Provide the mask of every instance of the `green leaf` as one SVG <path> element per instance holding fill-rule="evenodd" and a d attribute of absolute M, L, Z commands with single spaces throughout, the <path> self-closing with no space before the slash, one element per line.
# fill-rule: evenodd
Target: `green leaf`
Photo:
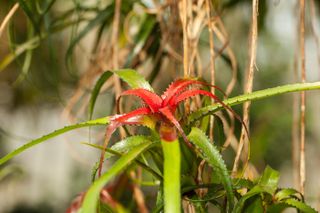
<path fill-rule="evenodd" d="M 268 206 L 267 207 L 266 212 L 269 213 L 282 213 L 286 208 L 291 207 L 287 204 L 283 203 L 274 203 L 276 204 L 272 204 Z"/>
<path fill-rule="evenodd" d="M 205 134 L 198 128 L 193 127 L 188 137 L 189 140 L 200 149 L 201 154 L 202 158 L 206 160 L 209 163 L 210 167 L 211 165 L 216 172 L 216 173 L 219 177 L 226 191 L 228 202 L 228 210 L 231 211 L 233 207 L 234 203 L 234 196 L 231 179 L 224 161 L 223 161 L 222 157 L 217 148 L 213 145 Z"/>
<path fill-rule="evenodd" d="M 128 137 L 114 144 L 111 148 L 107 148 L 106 151 L 105 156 L 105 160 L 115 155 L 121 156 L 130 151 L 136 147 L 142 145 L 140 144 L 149 143 L 156 144 L 158 141 L 155 142 L 150 140 L 150 137 L 142 135 L 137 135 L 135 136 Z M 156 178 L 159 180 L 162 180 L 162 176 L 155 171 L 150 167 L 142 162 L 136 159 L 135 162 L 136 163 L 144 169 L 150 173 Z M 95 145 L 97 144 L 87 143 L 82 143 L 84 144 L 98 149 L 103 150 L 103 146 Z M 93 180 L 95 179 L 96 173 L 98 169 L 99 163 L 100 162 L 98 162 L 93 170 L 92 179 Z"/>
<path fill-rule="evenodd" d="M 88 23 L 80 33 L 71 41 L 66 54 L 66 63 L 68 66 L 69 68 L 71 56 L 75 47 L 85 35 L 87 35 L 93 28 L 107 20 L 112 18 L 114 9 L 114 4 L 110 4 L 112 5 L 107 6 L 104 10 L 100 11 L 96 17 Z"/>
<path fill-rule="evenodd" d="M 239 178 L 235 178 L 231 181 L 233 181 L 233 185 L 234 189 L 242 189 L 244 188 L 251 189 L 254 185 L 252 181 L 248 179 Z"/>
<path fill-rule="evenodd" d="M 243 212 L 248 212 L 257 213 L 264 212 L 262 201 L 261 197 L 257 196 L 258 197 L 254 197 L 251 201 L 250 199 L 251 202 L 249 202 L 248 207 L 247 205 Z"/>
<path fill-rule="evenodd" d="M 180 168 L 181 160 L 180 147 L 178 139 L 169 142 L 162 139 L 161 142 L 163 151 L 164 159 L 163 177 L 164 197 L 164 213 L 176 213 L 181 212 L 181 194 L 180 189 L 181 191 L 180 180 Z"/>
<path fill-rule="evenodd" d="M 138 146 L 133 149 L 125 155 L 124 155 L 105 173 L 91 185 L 85 196 L 82 207 L 82 213 L 89 213 L 96 212 L 98 202 L 100 194 L 100 192 L 107 183 L 115 176 L 122 171 L 141 153 L 150 145 L 150 143 L 146 143 Z"/>
<path fill-rule="evenodd" d="M 33 15 L 35 14 L 29 7 L 26 2 L 27 1 L 22 0 L 18 0 L 16 1 L 20 4 L 19 5 L 25 13 L 30 20 L 34 28 L 38 34 L 40 34 L 40 30 L 38 25 L 39 25 L 37 21 L 36 22 L 36 17 Z"/>
<path fill-rule="evenodd" d="M 248 192 L 243 196 L 242 196 L 236 204 L 235 207 L 232 212 L 235 213 L 242 213 L 242 211 L 244 207 L 246 201 L 251 198 L 257 195 L 261 196 L 259 194 L 264 192 L 264 189 L 258 185 L 257 185 L 255 186 Z"/>
<path fill-rule="evenodd" d="M 144 21 L 141 23 L 139 32 L 136 36 L 134 40 L 135 47 L 133 49 L 129 55 L 128 54 L 127 60 L 125 64 L 125 68 L 126 67 L 130 66 L 132 61 L 134 58 L 141 50 L 145 44 L 156 22 L 154 16 L 147 15 L 144 17 Z"/>
<path fill-rule="evenodd" d="M 59 32 L 73 25 L 81 22 L 86 20 L 87 19 L 82 19 L 80 18 L 79 20 L 66 22 L 59 25 L 56 25 L 50 28 L 48 33 L 41 33 L 41 37 L 39 36 L 35 36 L 32 38 L 21 44 L 17 45 L 17 47 L 10 53 L 6 55 L 0 63 L 0 72 L 2 71 L 11 63 L 23 53 L 26 51 L 34 49 L 39 46 L 41 40 L 47 38 L 49 34 L 54 34 Z"/>
<path fill-rule="evenodd" d="M 153 89 L 149 83 L 145 80 L 143 76 L 136 71 L 131 69 L 123 69 L 114 71 L 112 71 L 116 74 L 124 81 L 128 83 L 128 85 L 132 88 L 142 88 L 153 92 Z"/>
<path fill-rule="evenodd" d="M 4 57 L 4 58 L 0 63 L 0 72 L 2 71 L 11 63 L 20 55 L 25 52 L 25 51 L 34 49 L 35 48 L 39 45 L 40 38 L 38 36 L 31 39 L 30 39 L 26 42 L 16 47 L 14 51 Z"/>
<path fill-rule="evenodd" d="M 297 190 L 290 188 L 285 188 L 287 189 L 283 189 L 277 192 L 275 196 L 275 199 L 278 201 L 280 201 L 287 198 L 292 198 L 290 197 L 296 194 L 300 194 Z"/>
<path fill-rule="evenodd" d="M 27 50 L 25 56 L 22 68 L 22 72 L 19 75 L 17 79 L 14 83 L 14 85 L 16 85 L 23 81 L 27 75 L 31 65 L 32 58 L 33 52 L 33 48 L 31 48 Z M 34 38 L 33 37 L 34 35 L 33 28 L 29 27 L 27 28 L 28 32 L 28 39 Z M 30 25 L 29 22 L 28 25 Z"/>
<path fill-rule="evenodd" d="M 265 192 L 270 193 L 268 194 L 273 195 L 275 192 L 277 188 L 279 179 L 279 172 L 276 172 L 278 171 L 272 169 L 271 167 L 267 166 L 264 171 L 261 178 L 260 179 L 258 183 L 258 185 L 262 187 L 263 188 Z"/>
<path fill-rule="evenodd" d="M 242 197 L 240 199 L 236 205 L 233 212 L 237 213 L 241 213 L 247 200 L 259 194 L 259 198 L 261 193 L 266 193 L 272 196 L 275 192 L 276 191 L 279 179 L 279 172 L 275 171 L 271 167 L 267 166 L 257 184 Z"/>
<path fill-rule="evenodd" d="M 291 199 L 287 199 L 283 202 L 287 204 L 288 204 L 288 205 L 296 208 L 305 213 L 316 213 L 318 212 L 306 204 L 300 201 L 293 198 L 289 198 Z"/>
<path fill-rule="evenodd" d="M 137 71 L 130 69 L 121 69 L 117 70 L 112 70 L 104 72 L 100 77 L 95 85 L 93 90 L 92 91 L 90 100 L 89 105 L 89 119 L 92 119 L 93 112 L 96 101 L 100 91 L 103 85 L 112 75 L 114 73 L 120 77 L 123 81 L 127 82 L 130 87 L 133 88 L 143 88 L 148 90 L 153 91 L 153 90 L 150 84 L 145 80 L 143 76 L 138 73 Z"/>
<path fill-rule="evenodd" d="M 85 127 L 99 125 L 104 125 L 108 124 L 110 118 L 106 117 L 105 118 L 101 118 L 80 123 L 68 126 L 65 127 L 54 131 L 48 134 L 36 139 L 29 142 L 23 145 L 17 149 L 6 155 L 0 159 L 0 165 L 4 164 L 6 162 L 15 156 L 28 149 L 36 145 L 46 141 L 52 138 L 62 134 L 69 131 L 80 128 Z"/>
<path fill-rule="evenodd" d="M 105 71 L 100 77 L 94 87 L 94 88 L 91 93 L 91 96 L 89 104 L 89 119 L 92 119 L 93 112 L 96 101 L 96 100 L 103 85 L 112 75 L 113 73 L 109 71 Z"/>
<path fill-rule="evenodd" d="M 113 150 L 118 152 L 123 153 L 127 152 L 131 150 L 137 146 L 138 146 L 147 142 L 150 143 L 154 143 L 149 139 L 152 139 L 148 136 L 142 135 L 137 135 L 129 137 L 128 137 L 114 144 L 111 148 Z M 108 158 L 108 156 L 105 157 Z"/>
<path fill-rule="evenodd" d="M 320 82 L 318 81 L 319 82 L 310 83 L 306 83 L 290 84 L 282 86 L 275 87 L 257 91 L 247 94 L 242 95 L 227 99 L 227 100 L 223 101 L 225 105 L 231 106 L 241 104 L 248 101 L 253 101 L 273 96 L 287 93 L 292 92 L 311 90 L 315 90 L 320 89 Z M 195 121 L 198 120 L 204 116 L 217 111 L 224 108 L 223 107 L 222 105 L 218 103 L 212 105 L 204 107 L 200 109 L 188 116 L 188 122 L 190 123 Z"/>
<path fill-rule="evenodd" d="M 163 184 L 162 184 L 159 189 L 157 193 L 156 205 L 155 208 L 152 209 L 152 213 L 158 213 L 163 212 L 164 201 L 163 194 Z"/>

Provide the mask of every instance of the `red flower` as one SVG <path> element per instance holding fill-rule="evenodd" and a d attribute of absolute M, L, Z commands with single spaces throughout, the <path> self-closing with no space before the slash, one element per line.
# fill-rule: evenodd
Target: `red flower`
<path fill-rule="evenodd" d="M 216 101 L 235 114 L 231 108 L 227 106 L 216 96 L 210 92 L 199 89 L 199 86 L 209 86 L 206 83 L 192 79 L 178 79 L 171 84 L 163 94 L 159 96 L 153 92 L 142 88 L 132 89 L 123 92 L 118 99 L 117 103 L 117 107 L 119 110 L 119 101 L 121 97 L 131 95 L 139 97 L 143 102 L 145 106 L 124 114 L 118 114 L 110 117 L 110 123 L 106 131 L 106 141 L 104 145 L 104 150 L 101 155 L 99 170 L 99 177 L 101 174 L 101 169 L 104 157 L 105 149 L 112 134 L 117 128 L 123 125 L 130 125 L 135 124 L 146 125 L 145 118 L 148 117 L 152 117 L 152 120 L 160 121 L 160 126 L 159 133 L 161 138 L 167 141 L 174 141 L 177 137 L 175 129 L 176 128 L 186 143 L 189 144 L 188 140 L 179 122 L 174 115 L 178 105 L 183 101 L 193 96 L 200 95 L 208 96 Z M 190 85 L 197 85 L 197 88 L 191 88 Z M 222 92 L 217 86 L 211 86 L 217 89 Z"/>

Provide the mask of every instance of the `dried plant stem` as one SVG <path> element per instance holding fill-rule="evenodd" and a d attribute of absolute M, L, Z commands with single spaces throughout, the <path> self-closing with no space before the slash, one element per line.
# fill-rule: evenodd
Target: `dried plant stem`
<path fill-rule="evenodd" d="M 213 25 L 213 29 L 215 34 L 222 43 L 226 45 L 226 50 L 231 62 L 232 76 L 230 81 L 227 86 L 226 93 L 226 97 L 229 96 L 233 89 L 236 83 L 237 79 L 237 63 L 235 55 L 229 44 L 228 39 L 228 35 L 224 27 L 224 25 L 220 17 L 217 17 L 217 20 L 218 26 Z M 234 127 L 234 116 L 231 112 L 227 111 L 228 115 L 230 119 L 230 131 L 227 135 L 227 137 L 224 148 L 226 148 L 229 144 L 230 139 L 229 141 L 231 135 L 233 135 Z"/>
<path fill-rule="evenodd" d="M 293 94 L 293 113 L 292 132 L 292 155 L 293 173 L 293 177 L 294 185 L 297 189 L 299 186 L 299 151 L 298 153 L 299 145 L 299 94 Z M 298 76 L 298 55 L 296 50 L 294 61 L 294 82 L 297 82 Z"/>
<path fill-rule="evenodd" d="M 213 29 L 215 30 L 214 31 L 218 37 L 223 43 L 227 44 L 226 50 L 231 62 L 232 73 L 232 77 L 227 87 L 225 92 L 227 96 L 229 96 L 233 89 L 236 83 L 237 79 L 237 62 L 236 57 L 229 43 L 228 34 L 226 31 L 225 27 L 220 17 L 219 16 L 217 20 L 220 31 L 217 27 Z"/>
<path fill-rule="evenodd" d="M 5 17 L 0 26 L 0 38 L 4 30 L 6 25 L 7 25 L 9 21 L 12 17 L 19 7 L 19 3 L 15 3 L 14 5 Z"/>
<path fill-rule="evenodd" d="M 258 30 L 258 24 L 257 20 L 258 16 L 258 0 L 252 0 L 252 16 L 251 35 L 249 46 L 250 44 L 249 53 L 249 64 L 247 72 L 247 78 L 245 86 L 245 93 L 249 93 L 252 92 L 255 67 L 256 55 L 257 44 Z M 244 126 L 242 126 L 242 128 L 240 140 L 239 144 L 234 163 L 232 172 L 235 177 L 236 174 L 238 169 L 240 158 L 244 144 L 247 143 L 249 147 L 248 139 L 246 136 L 246 130 Z M 245 102 L 243 108 L 243 119 L 244 123 L 248 128 L 249 126 L 249 120 L 250 102 Z M 251 153 L 247 153 L 248 157 Z M 248 159 L 249 161 L 249 156 Z"/>
<path fill-rule="evenodd" d="M 144 195 L 138 184 L 133 183 L 133 191 L 134 197 L 136 201 L 137 205 L 138 208 L 140 213 L 147 213 L 149 212 L 146 206 L 145 201 Z M 130 172 L 130 176 L 132 179 L 136 179 L 136 173 L 133 171 Z"/>
<path fill-rule="evenodd" d="M 113 24 L 111 41 L 112 45 L 112 61 L 113 69 L 117 69 L 119 68 L 118 51 L 118 42 L 119 26 L 120 12 L 121 4 L 121 0 L 116 0 L 115 11 Z M 114 79 L 116 96 L 117 97 L 120 95 L 121 91 L 120 81 L 118 76 L 114 75 Z"/>
<path fill-rule="evenodd" d="M 300 96 L 300 191 L 303 195 L 304 193 L 304 189 L 306 176 L 305 167 L 305 92 L 303 91 Z M 301 81 L 304 83 L 306 80 L 305 59 L 305 0 L 300 0 L 299 3 L 300 14 L 299 23 L 299 45 L 300 59 Z"/>
<path fill-rule="evenodd" d="M 209 37 L 210 51 L 210 71 L 211 81 L 211 85 L 215 85 L 215 61 L 214 42 L 214 38 L 213 27 L 214 23 L 212 23 L 211 18 L 211 12 L 210 1 L 208 0 L 206 0 L 206 6 L 205 4 L 207 16 L 208 22 Z M 214 138 L 214 116 L 211 116 L 210 119 L 210 129 L 209 133 L 210 139 L 212 142 Z M 214 87 L 211 87 L 211 91 L 214 95 L 215 89 L 214 91 Z M 214 102 L 212 99 L 212 103 Z"/>
<path fill-rule="evenodd" d="M 182 0 L 181 13 L 182 11 L 181 18 L 182 25 L 183 31 L 183 60 L 184 76 L 185 78 L 189 76 L 189 50 L 188 31 L 187 29 L 188 25 L 188 19 L 187 14 L 188 0 Z"/>
<path fill-rule="evenodd" d="M 114 17 L 113 22 L 112 35 L 111 39 L 112 47 L 112 66 L 114 70 L 119 69 L 118 46 L 119 25 L 120 19 L 121 0 L 116 0 Z M 113 76 L 114 81 L 115 91 L 115 97 L 116 99 L 120 96 L 121 92 L 121 86 L 119 77 L 116 75 Z M 123 128 L 119 128 L 121 138 L 124 138 L 126 135 L 126 133 L 124 129 Z M 120 104 L 120 111 L 122 111 L 122 108 Z"/>

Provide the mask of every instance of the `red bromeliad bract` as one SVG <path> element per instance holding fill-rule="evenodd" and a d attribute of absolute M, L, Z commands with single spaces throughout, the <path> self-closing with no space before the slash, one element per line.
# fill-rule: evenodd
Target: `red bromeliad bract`
<path fill-rule="evenodd" d="M 132 89 L 123 92 L 118 99 L 117 104 L 117 108 L 119 112 L 119 101 L 122 96 L 132 95 L 140 98 L 143 102 L 144 106 L 130 112 L 122 114 L 118 114 L 110 117 L 110 123 L 106 131 L 106 137 L 103 150 L 101 154 L 98 174 L 101 176 L 102 162 L 103 164 L 105 150 L 112 134 L 117 128 L 123 125 L 132 125 L 136 124 L 141 125 L 146 125 L 145 120 L 146 116 L 152 117 L 152 119 L 160 122 L 159 134 L 162 139 L 169 142 L 177 139 L 176 128 L 180 134 L 188 145 L 190 144 L 179 122 L 174 115 L 179 103 L 191 97 L 198 95 L 202 95 L 210 97 L 219 103 L 225 108 L 231 111 L 235 115 L 238 120 L 241 120 L 231 108 L 226 105 L 216 96 L 210 92 L 196 88 L 191 88 L 190 85 L 207 86 L 214 87 L 223 93 L 221 89 L 215 86 L 209 85 L 203 82 L 193 79 L 179 79 L 170 84 L 170 85 L 164 93 L 160 96 L 153 92 L 142 88 Z"/>

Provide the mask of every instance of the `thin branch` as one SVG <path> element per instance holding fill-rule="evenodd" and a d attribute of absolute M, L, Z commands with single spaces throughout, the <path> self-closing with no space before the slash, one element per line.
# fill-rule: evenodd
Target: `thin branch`
<path fill-rule="evenodd" d="M 256 57 L 257 44 L 258 30 L 258 20 L 257 22 L 258 14 L 258 0 L 252 0 L 252 18 L 251 35 L 250 42 L 249 55 L 250 59 L 249 60 L 249 64 L 247 72 L 248 74 L 246 83 L 245 88 L 245 93 L 249 93 L 252 92 L 255 67 Z M 242 128 L 240 140 L 232 171 L 234 176 L 235 175 L 236 175 L 238 169 L 240 157 L 244 144 L 244 143 L 248 143 L 248 148 L 249 146 L 248 139 L 246 136 L 246 131 L 245 126 L 242 126 Z M 249 126 L 249 115 L 251 102 L 245 102 L 243 108 L 243 119 L 244 123 L 248 128 Z M 247 152 L 248 156 L 251 154 Z M 246 162 L 246 166 L 247 164 L 249 162 Z M 248 159 L 249 161 L 249 156 Z"/>
<path fill-rule="evenodd" d="M 147 213 L 149 212 L 146 206 L 145 199 L 144 195 L 140 187 L 137 183 L 133 183 L 133 191 L 134 197 L 136 201 L 138 209 L 140 213 Z M 138 178 L 136 176 L 136 173 L 133 171 L 130 172 L 130 176 L 133 180 Z M 141 180 L 141 176 L 140 174 L 140 178 Z M 140 172 L 141 174 L 141 171 Z"/>
<path fill-rule="evenodd" d="M 114 70 L 119 69 L 118 47 L 119 27 L 120 18 L 121 0 L 116 0 L 115 5 L 115 12 L 113 21 L 113 25 L 111 38 L 112 48 L 112 66 Z M 114 82 L 115 96 L 116 100 L 118 96 L 119 97 L 121 93 L 121 85 L 119 77 L 116 75 L 113 76 Z M 124 138 L 126 135 L 125 129 L 121 128 L 119 129 L 121 138 Z M 120 111 L 122 111 L 121 106 L 120 104 Z"/>
<path fill-rule="evenodd" d="M 189 48 L 188 33 L 187 35 L 188 29 L 187 31 L 188 23 L 187 10 L 188 4 L 188 0 L 182 0 L 181 13 L 181 19 L 183 31 L 183 52 L 184 76 L 185 78 L 188 77 L 189 73 Z"/>
<path fill-rule="evenodd" d="M 299 136 L 299 94 L 293 94 L 293 109 L 292 134 L 291 132 L 292 139 L 291 143 L 292 147 L 291 146 L 292 152 L 292 157 L 293 173 L 293 177 L 294 185 L 297 189 L 299 186 Z M 294 60 L 294 82 L 298 82 L 298 53 L 296 50 Z"/>
<path fill-rule="evenodd" d="M 210 71 L 211 81 L 211 85 L 215 85 L 215 61 L 214 42 L 214 38 L 213 27 L 214 23 L 211 20 L 211 12 L 210 1 L 208 0 L 206 0 L 206 10 L 208 22 L 209 37 L 210 51 Z M 212 115 L 210 118 L 210 129 L 209 133 L 210 137 L 210 140 L 213 141 L 214 135 L 214 130 L 213 132 L 214 126 L 214 118 Z M 211 91 L 214 95 L 215 89 L 214 91 L 214 87 L 211 87 Z M 212 99 L 212 103 L 214 102 Z"/>
<path fill-rule="evenodd" d="M 237 75 L 238 67 L 236 58 L 234 53 L 230 45 L 229 41 L 228 34 L 222 21 L 220 17 L 218 17 L 218 25 L 220 29 L 214 29 L 216 34 L 221 41 L 223 43 L 227 44 L 226 50 L 231 62 L 232 73 L 232 77 L 227 87 L 225 92 L 227 96 L 229 96 L 233 89 L 237 81 Z M 221 33 L 220 31 L 221 29 Z"/>
<path fill-rule="evenodd" d="M 300 105 L 300 191 L 303 195 L 304 194 L 305 182 L 306 177 L 305 166 L 305 92 L 303 91 L 300 96 L 301 100 Z M 299 23 L 299 42 L 300 56 L 301 82 L 305 83 L 306 79 L 305 60 L 305 0 L 300 0 L 299 3 L 300 14 Z"/>
<path fill-rule="evenodd" d="M 7 15 L 5 17 L 0 26 L 0 38 L 2 34 L 5 28 L 5 27 L 9 21 L 12 17 L 19 7 L 19 3 L 16 3 L 11 9 Z"/>

